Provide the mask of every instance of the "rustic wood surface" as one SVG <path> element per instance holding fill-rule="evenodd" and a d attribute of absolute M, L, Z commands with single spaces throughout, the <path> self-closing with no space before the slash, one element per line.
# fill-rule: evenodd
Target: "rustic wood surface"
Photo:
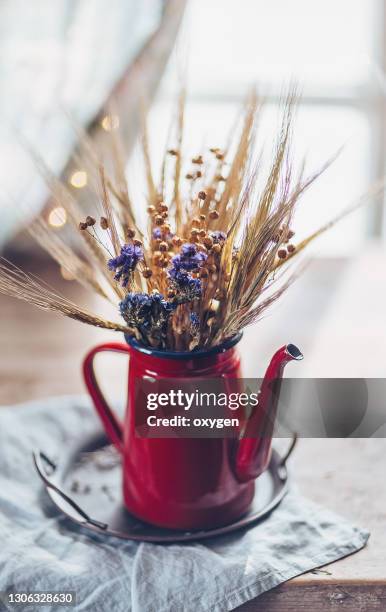
<path fill-rule="evenodd" d="M 290 612 L 336 610 L 348 610 L 354 612 L 386 610 L 386 498 L 385 473 L 386 439 L 301 440 L 291 462 L 292 473 L 302 493 L 370 530 L 371 538 L 366 548 L 356 554 L 316 571 L 300 576 L 239 608 L 246 612 Z M 342 260 L 315 260 L 309 267 L 304 276 L 266 320 L 247 332 L 242 342 L 242 351 L 245 376 L 261 375 L 271 353 L 281 344 L 291 341 L 298 343 L 314 376 L 326 375 L 326 359 L 335 376 L 349 375 L 351 363 L 356 376 L 355 335 L 361 323 L 361 346 L 374 347 L 367 352 L 366 363 L 370 372 L 372 362 L 380 375 L 379 359 L 386 340 L 386 326 L 381 318 L 386 311 L 386 295 L 376 295 L 375 279 L 386 288 L 386 274 L 376 249 L 350 264 Z M 117 338 L 114 334 L 33 309 L 26 304 L 0 296 L 0 404 L 8 405 L 45 396 L 85 392 L 80 372 L 81 358 L 93 344 Z M 103 356 L 103 379 L 109 381 L 107 392 L 111 397 L 125 393 L 125 358 Z M 86 294 L 73 283 L 58 279 L 57 271 L 50 266 L 33 263 L 33 268 L 73 299 L 90 306 Z M 370 320 L 364 318 L 364 300 L 371 312 L 373 300 L 377 301 Z M 363 276 L 363 270 L 373 270 L 376 265 L 377 271 Z M 372 344 L 376 332 L 379 349 Z M 290 374 L 303 365 L 294 364 Z M 350 334 L 349 351 L 344 350 Z M 358 284 L 362 290 L 358 298 Z"/>

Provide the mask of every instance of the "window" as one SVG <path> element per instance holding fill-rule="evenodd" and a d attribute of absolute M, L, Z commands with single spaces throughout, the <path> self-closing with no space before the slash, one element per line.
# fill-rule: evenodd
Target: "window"
<path fill-rule="evenodd" d="M 302 200 L 296 223 L 298 236 L 308 233 L 358 198 L 383 172 L 385 152 L 384 110 L 386 106 L 386 93 L 382 91 L 383 47 L 383 2 L 379 0 L 325 0 L 319 3 L 303 0 L 212 0 L 190 0 L 176 53 L 165 80 L 163 91 L 152 115 L 158 133 L 168 122 L 167 115 L 170 111 L 170 93 L 175 92 L 177 68 L 186 62 L 189 99 L 187 129 L 189 143 L 199 148 L 204 144 L 220 146 L 240 104 L 251 84 L 256 83 L 258 92 L 268 98 L 259 129 L 260 144 L 265 142 L 267 153 L 278 123 L 278 105 L 283 86 L 294 80 L 298 82 L 303 97 L 297 113 L 295 136 L 295 158 L 298 162 L 306 153 L 308 171 L 314 171 L 343 146 L 339 157 Z M 320 240 L 314 249 L 317 254 L 349 254 L 355 252 L 369 235 L 381 235 L 381 207 L 372 205 L 353 215 Z"/>

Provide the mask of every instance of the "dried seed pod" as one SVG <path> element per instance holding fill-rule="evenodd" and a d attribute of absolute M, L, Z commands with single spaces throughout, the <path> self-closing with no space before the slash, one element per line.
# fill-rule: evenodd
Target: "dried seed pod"
<path fill-rule="evenodd" d="M 218 182 L 225 182 L 226 180 L 224 176 L 220 174 L 218 175 L 216 175 L 215 180 Z"/>
<path fill-rule="evenodd" d="M 172 239 L 172 241 L 173 245 L 178 247 L 182 245 L 182 241 L 180 237 L 176 236 L 175 235 Z"/>
<path fill-rule="evenodd" d="M 196 217 L 197 218 L 193 218 L 192 223 L 192 225 L 195 225 L 200 226 L 201 224 L 201 223 L 200 219 Z"/>
<path fill-rule="evenodd" d="M 133 243 L 135 246 L 142 247 L 143 245 L 143 244 L 140 240 L 136 239 L 134 241 L 133 239 Z"/>
<path fill-rule="evenodd" d="M 219 214 L 217 210 L 211 210 L 213 211 L 209 212 L 209 218 L 213 220 L 215 220 L 219 218 Z"/>
<path fill-rule="evenodd" d="M 207 195 L 205 191 L 200 191 L 198 194 L 198 199 L 205 201 L 204 200 L 206 199 Z"/>
<path fill-rule="evenodd" d="M 162 216 L 157 214 L 154 219 L 154 221 L 157 226 L 161 226 L 164 222 L 164 220 Z"/>
<path fill-rule="evenodd" d="M 161 213 L 160 213 L 164 220 L 167 219 L 168 215 L 168 213 L 169 212 L 165 211 Z"/>
<path fill-rule="evenodd" d="M 153 274 L 151 269 L 149 268 L 145 268 L 142 272 L 143 277 L 146 278 L 150 278 L 152 275 Z"/>
<path fill-rule="evenodd" d="M 199 232 L 199 236 L 202 238 L 204 238 L 207 234 L 206 230 L 205 229 L 201 229 Z"/>
<path fill-rule="evenodd" d="M 193 237 L 197 237 L 199 232 L 199 230 L 195 228 L 193 228 L 192 230 L 191 228 L 190 235 Z"/>
<path fill-rule="evenodd" d="M 203 159 L 202 155 L 195 156 L 197 157 L 192 158 L 192 163 L 195 164 L 199 165 L 203 164 Z"/>
<path fill-rule="evenodd" d="M 102 216 L 100 219 L 100 225 L 103 230 L 107 230 L 109 226 L 107 218 Z"/>
<path fill-rule="evenodd" d="M 147 212 L 150 214 L 154 214 L 156 210 L 154 206 L 150 205 L 149 207 L 148 205 Z"/>
<path fill-rule="evenodd" d="M 217 254 L 219 254 L 220 253 L 222 248 L 220 244 L 214 244 L 211 249 L 211 251 Z"/>
<path fill-rule="evenodd" d="M 168 224 L 163 223 L 161 226 L 161 231 L 165 234 L 166 234 L 170 233 L 171 229 L 171 226 Z"/>
<path fill-rule="evenodd" d="M 129 228 L 126 230 L 126 234 L 129 239 L 131 239 L 135 237 L 136 232 L 133 230 Z"/>
<path fill-rule="evenodd" d="M 202 214 L 200 214 L 200 219 L 201 221 L 205 221 L 206 219 L 206 215 Z"/>
<path fill-rule="evenodd" d="M 288 244 L 287 249 L 288 253 L 293 253 L 296 249 L 295 245 L 291 244 Z"/>
<path fill-rule="evenodd" d="M 285 259 L 287 256 L 287 251 L 284 249 L 279 249 L 277 254 L 280 259 Z"/>
<path fill-rule="evenodd" d="M 166 257 L 164 257 L 161 261 L 160 259 L 160 264 L 159 262 L 160 267 L 164 268 L 168 267 L 169 263 L 169 259 Z"/>
<path fill-rule="evenodd" d="M 159 244 L 159 249 L 161 252 L 165 252 L 168 251 L 169 246 L 167 242 L 163 241 Z"/>
<path fill-rule="evenodd" d="M 163 202 L 161 202 L 158 207 L 158 210 L 161 212 L 167 212 L 168 210 L 168 206 Z"/>
<path fill-rule="evenodd" d="M 168 154 L 172 156 L 176 156 L 178 155 L 178 151 L 174 149 L 169 149 L 168 152 Z"/>
<path fill-rule="evenodd" d="M 78 227 L 79 227 L 80 230 L 83 231 L 87 229 L 88 225 L 86 222 L 80 222 Z"/>
<path fill-rule="evenodd" d="M 287 237 L 289 240 L 294 237 L 295 233 L 294 231 L 290 230 L 289 230 L 287 234 Z"/>
<path fill-rule="evenodd" d="M 224 158 L 224 154 L 223 153 L 218 151 L 216 154 L 216 159 L 221 160 L 225 159 Z"/>
<path fill-rule="evenodd" d="M 204 245 L 209 249 L 212 248 L 213 244 L 213 239 L 209 236 L 207 236 L 203 241 Z"/>
<path fill-rule="evenodd" d="M 91 226 L 95 225 L 96 221 L 95 218 L 89 215 L 87 215 L 85 223 L 86 221 L 87 226 Z"/>
<path fill-rule="evenodd" d="M 195 175 L 196 180 L 197 178 L 201 178 L 202 176 L 202 172 L 199 170 L 198 170 Z"/>
<path fill-rule="evenodd" d="M 194 179 L 194 177 L 191 173 L 187 173 L 185 176 L 186 179 L 190 180 Z"/>

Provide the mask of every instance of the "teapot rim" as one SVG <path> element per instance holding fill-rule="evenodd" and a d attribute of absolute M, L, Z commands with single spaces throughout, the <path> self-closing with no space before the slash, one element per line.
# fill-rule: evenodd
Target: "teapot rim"
<path fill-rule="evenodd" d="M 124 336 L 127 343 L 130 347 L 143 354 L 154 357 L 167 359 L 182 360 L 188 360 L 205 357 L 225 352 L 236 345 L 241 339 L 243 335 L 242 331 L 237 333 L 220 344 L 206 349 L 201 349 L 189 351 L 175 351 L 160 349 L 154 349 L 140 343 L 135 337 L 125 333 Z"/>

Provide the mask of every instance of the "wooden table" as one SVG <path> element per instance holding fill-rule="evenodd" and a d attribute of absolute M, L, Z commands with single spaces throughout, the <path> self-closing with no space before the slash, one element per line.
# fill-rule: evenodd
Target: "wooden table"
<path fill-rule="evenodd" d="M 383 357 L 386 340 L 386 268 L 382 251 L 375 247 L 368 249 L 353 263 L 342 260 L 314 260 L 303 277 L 265 321 L 247 331 L 242 343 L 245 376 L 261 375 L 271 353 L 284 342 L 296 342 L 305 354 L 304 363 L 291 365 L 293 375 L 296 367 L 299 375 L 326 376 L 386 376 L 386 361 Z M 338 610 L 368 612 L 386 610 L 386 439 L 357 439 L 301 440 L 290 465 L 303 494 L 369 529 L 372 536 L 365 550 L 322 569 L 298 577 L 242 606 L 241 611 L 289 612 Z M 99 330 L 33 309 L 23 303 L 0 296 L 0 404 L 9 404 L 56 394 L 79 393 L 84 391 L 79 368 L 82 356 L 92 344 L 117 337 L 114 333 Z M 125 392 L 124 357 L 104 356 L 104 379 L 109 381 L 109 396 L 121 396 Z M 86 294 L 73 283 L 58 279 L 52 266 L 34 264 L 43 276 L 76 301 L 89 304 Z"/>

